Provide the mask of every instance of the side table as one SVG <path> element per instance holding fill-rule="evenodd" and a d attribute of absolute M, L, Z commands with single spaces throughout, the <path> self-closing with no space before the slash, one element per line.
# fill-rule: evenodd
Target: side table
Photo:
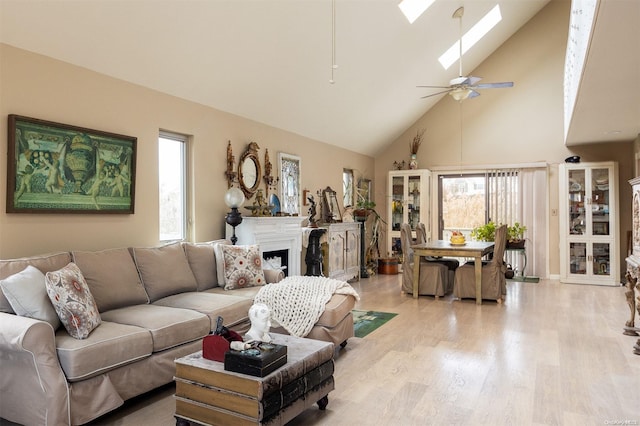
<path fill-rule="evenodd" d="M 522 255 L 523 257 L 524 263 L 522 267 L 519 275 L 521 279 L 522 278 L 525 277 L 525 271 L 527 264 L 527 257 L 525 248 L 505 248 L 505 254 L 509 252 L 517 253 Z M 516 280 L 518 276 L 517 274 L 513 279 Z"/>

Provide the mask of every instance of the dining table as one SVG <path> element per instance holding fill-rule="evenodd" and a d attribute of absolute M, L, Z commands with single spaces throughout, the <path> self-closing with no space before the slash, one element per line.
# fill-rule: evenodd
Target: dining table
<path fill-rule="evenodd" d="M 461 257 L 474 258 L 476 293 L 476 305 L 482 305 L 482 257 L 493 252 L 495 243 L 494 242 L 474 241 L 470 241 L 460 244 L 454 244 L 447 240 L 432 240 L 428 242 L 411 246 L 414 252 L 413 291 L 413 297 L 418 299 L 420 258 L 428 256 L 435 257 L 442 257 L 446 256 L 453 257 Z"/>

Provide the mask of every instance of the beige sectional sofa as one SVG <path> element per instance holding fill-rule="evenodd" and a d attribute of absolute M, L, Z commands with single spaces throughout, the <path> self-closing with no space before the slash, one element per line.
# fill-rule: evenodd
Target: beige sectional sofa
<path fill-rule="evenodd" d="M 57 425 L 86 423 L 118 407 L 126 400 L 172 381 L 175 372 L 174 359 L 201 350 L 202 338 L 213 330 L 218 316 L 222 316 L 227 327 L 244 333 L 249 323 L 247 313 L 260 286 L 228 290 L 218 285 L 217 267 L 214 254 L 214 245 L 228 242 L 220 240 L 207 243 L 180 243 L 151 248 L 120 248 L 94 252 L 78 251 L 0 261 L 0 281 L 14 276 L 30 265 L 45 273 L 59 270 L 72 262 L 80 268 L 100 313 L 101 323 L 84 340 L 71 337 L 62 325 L 55 329 L 49 322 L 15 314 L 8 300 L 0 293 L 0 418 L 27 425 Z M 317 325 L 308 336 L 330 341 L 354 336 L 351 310 L 355 304 L 352 297 L 334 295 Z M 275 280 L 266 272 L 267 282 Z"/>

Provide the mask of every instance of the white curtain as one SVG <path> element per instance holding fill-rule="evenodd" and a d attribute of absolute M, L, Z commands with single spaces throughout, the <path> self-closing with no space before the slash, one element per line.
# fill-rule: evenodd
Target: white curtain
<path fill-rule="evenodd" d="M 521 169 L 507 169 L 491 170 L 487 172 L 487 194 L 489 219 L 498 224 L 514 225 L 515 221 L 528 228 L 525 234 L 526 244 L 526 267 L 524 256 L 517 252 L 506 252 L 506 260 L 521 274 L 523 269 L 526 276 L 547 277 L 547 261 L 546 257 L 547 237 L 547 225 L 546 221 L 547 201 L 546 193 L 547 185 L 547 173 L 545 168 L 523 168 Z"/>
<path fill-rule="evenodd" d="M 527 266 L 525 271 L 526 275 L 530 275 L 537 276 L 541 278 L 548 278 L 547 262 L 547 231 L 548 227 L 547 220 L 548 205 L 547 194 L 547 178 L 548 174 L 546 168 L 531 168 L 522 170 L 520 180 L 522 191 L 522 219 L 521 223 L 527 226 L 526 239 Z"/>

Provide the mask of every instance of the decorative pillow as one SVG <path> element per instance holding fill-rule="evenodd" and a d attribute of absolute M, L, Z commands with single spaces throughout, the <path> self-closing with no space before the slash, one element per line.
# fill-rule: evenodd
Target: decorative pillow
<path fill-rule="evenodd" d="M 72 251 L 73 261 L 81 270 L 100 312 L 127 306 L 148 303 L 149 299 L 144 288 L 132 257 L 127 247 L 97 251 Z"/>
<path fill-rule="evenodd" d="M 218 284 L 221 288 L 225 286 L 224 258 L 224 255 L 221 248 L 223 244 L 219 243 L 214 245 L 214 253 L 216 261 L 217 269 L 216 267 Z M 227 240 L 226 245 L 231 245 L 231 242 Z"/>
<path fill-rule="evenodd" d="M 224 277 L 218 278 L 217 265 L 223 262 L 218 263 L 217 258 L 215 254 L 214 247 L 219 244 L 231 244 L 226 240 L 217 240 L 213 241 L 199 243 L 183 242 L 183 247 L 190 267 L 196 279 L 198 292 L 216 287 L 220 285 L 224 285 Z"/>
<path fill-rule="evenodd" d="M 190 267 L 183 249 L 180 243 L 172 243 L 161 247 L 145 248 L 132 248 L 134 259 L 145 289 L 151 302 L 167 296 L 189 291 L 197 291 L 197 285 L 195 277 Z"/>
<path fill-rule="evenodd" d="M 0 260 L 0 279 L 4 279 L 21 271 L 30 265 L 35 267 L 39 270 L 44 273 L 57 270 L 68 264 L 71 260 L 71 256 L 69 252 L 59 252 L 61 253 L 48 254 L 14 259 Z M 5 296 L 0 291 L 0 312 L 15 313 Z"/>
<path fill-rule="evenodd" d="M 229 245 L 219 245 L 224 258 L 224 268 L 225 284 L 224 289 L 229 290 L 264 285 L 265 279 L 262 267 L 262 259 L 258 245 L 239 246 Z"/>
<path fill-rule="evenodd" d="M 80 270 L 75 263 L 70 263 L 59 271 L 47 272 L 45 282 L 47 293 L 62 323 L 70 335 L 77 339 L 84 339 L 102 322 L 96 303 Z"/>
<path fill-rule="evenodd" d="M 60 321 L 52 304 L 48 297 L 45 285 L 45 275 L 38 269 L 33 266 L 29 265 L 24 270 L 5 279 L 0 282 L 0 288 L 16 314 L 22 316 L 49 322 L 55 331 L 60 325 Z"/>

